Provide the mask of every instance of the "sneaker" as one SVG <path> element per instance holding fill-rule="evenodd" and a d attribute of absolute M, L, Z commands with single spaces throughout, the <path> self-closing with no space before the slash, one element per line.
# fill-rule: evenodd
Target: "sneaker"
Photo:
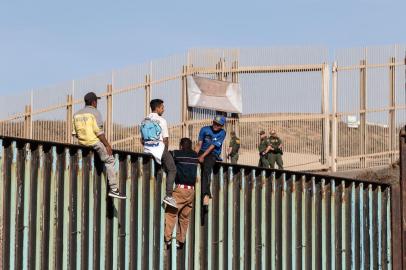
<path fill-rule="evenodd" d="M 120 195 L 118 188 L 114 188 L 116 189 L 110 189 L 109 194 L 108 192 L 108 196 L 120 199 L 126 199 L 126 196 L 124 195 Z"/>
<path fill-rule="evenodd" d="M 183 249 L 184 245 L 185 244 L 179 241 L 176 241 L 176 248 L 179 249 Z"/>
<path fill-rule="evenodd" d="M 166 196 L 163 200 L 163 202 L 172 207 L 177 208 L 176 200 L 171 196 Z"/>
<path fill-rule="evenodd" d="M 169 250 L 171 248 L 172 240 L 168 240 L 170 241 L 165 241 L 165 245 L 167 250 Z"/>

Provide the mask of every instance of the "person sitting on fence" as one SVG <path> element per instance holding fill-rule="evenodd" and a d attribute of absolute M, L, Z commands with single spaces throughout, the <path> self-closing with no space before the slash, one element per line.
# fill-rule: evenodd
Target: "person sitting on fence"
<path fill-rule="evenodd" d="M 269 151 L 272 149 L 269 141 L 266 135 L 265 131 L 261 130 L 259 134 L 260 136 L 260 142 L 258 146 L 259 156 L 259 162 L 258 167 L 260 167 L 269 168 L 270 164 L 269 163 Z"/>
<path fill-rule="evenodd" d="M 169 140 L 169 133 L 166 120 L 162 116 L 165 109 L 163 100 L 159 99 L 153 99 L 150 103 L 151 113 L 144 119 L 140 126 L 141 136 L 141 140 L 144 147 L 144 152 L 147 153 L 152 154 L 157 163 L 163 165 L 163 168 L 167 174 L 166 195 L 162 202 L 173 207 L 177 208 L 176 200 L 172 197 L 173 190 L 173 186 L 176 174 L 176 167 L 172 155 L 168 152 Z"/>
<path fill-rule="evenodd" d="M 180 150 L 173 151 L 172 153 L 177 169 L 175 181 L 176 187 L 173 192 L 173 196 L 177 203 L 178 208 L 166 207 L 165 212 L 165 226 L 164 237 L 168 247 L 171 243 L 172 234 L 177 218 L 177 233 L 176 237 L 177 241 L 177 246 L 181 248 L 184 244 L 189 223 L 195 194 L 194 189 L 196 178 L 198 161 L 196 152 L 192 151 L 192 141 L 188 138 L 182 138 L 180 141 Z"/>
<path fill-rule="evenodd" d="M 112 153 L 112 148 L 105 136 L 103 129 L 103 122 L 101 114 L 97 109 L 97 100 L 100 99 L 94 92 L 89 92 L 84 97 L 85 107 L 74 114 L 73 119 L 73 130 L 72 135 L 77 137 L 79 144 L 82 145 L 92 147 L 95 152 L 99 155 L 100 159 L 105 165 L 109 188 L 108 196 L 122 199 L 126 199 L 125 195 L 120 194 L 118 185 L 118 181 L 115 175 L 114 165 L 115 159 Z"/>
<path fill-rule="evenodd" d="M 212 125 L 208 126 L 202 127 L 199 133 L 198 142 L 195 149 L 199 156 L 198 158 L 200 163 L 202 163 L 202 194 L 204 210 L 206 210 L 209 203 L 209 199 L 211 198 L 210 185 L 210 179 L 212 170 L 217 160 L 221 160 L 220 155 L 221 155 L 222 145 L 226 136 L 226 132 L 223 128 L 226 122 L 226 118 L 223 116 L 216 116 L 213 120 Z"/>
<path fill-rule="evenodd" d="M 273 169 L 275 168 L 275 162 L 277 163 L 278 167 L 278 169 L 283 169 L 283 162 L 282 158 L 283 152 L 282 150 L 283 146 L 282 141 L 277 135 L 276 130 L 271 130 L 269 140 L 270 143 L 272 148 L 270 152 L 269 159 L 270 168 Z"/>

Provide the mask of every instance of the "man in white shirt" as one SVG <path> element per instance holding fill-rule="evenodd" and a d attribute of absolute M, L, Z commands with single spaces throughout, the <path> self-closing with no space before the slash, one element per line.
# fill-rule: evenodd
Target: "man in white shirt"
<path fill-rule="evenodd" d="M 144 152 L 153 155 L 157 163 L 162 164 L 163 167 L 167 175 L 166 184 L 166 196 L 163 200 L 164 203 L 173 207 L 178 208 L 175 200 L 172 196 L 173 186 L 177 171 L 175 163 L 172 156 L 168 151 L 169 137 L 167 122 L 162 116 L 164 112 L 164 102 L 158 98 L 150 101 L 150 106 L 152 113 L 149 114 L 141 125 L 142 141 L 144 148 Z M 143 126 L 147 126 L 145 131 Z M 151 133 L 156 133 L 152 135 Z"/>

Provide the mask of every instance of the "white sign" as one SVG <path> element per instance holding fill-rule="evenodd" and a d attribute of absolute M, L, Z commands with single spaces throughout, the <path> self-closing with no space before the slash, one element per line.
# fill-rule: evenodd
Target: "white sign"
<path fill-rule="evenodd" d="M 194 76 L 188 76 L 187 81 L 188 106 L 192 107 L 210 109 L 224 112 L 235 113 L 242 113 L 242 96 L 239 84 L 205 78 Z"/>
<path fill-rule="evenodd" d="M 357 116 L 353 115 L 349 115 L 348 117 L 347 115 L 347 126 L 350 128 L 358 128 L 359 126 L 359 122 L 357 120 Z"/>

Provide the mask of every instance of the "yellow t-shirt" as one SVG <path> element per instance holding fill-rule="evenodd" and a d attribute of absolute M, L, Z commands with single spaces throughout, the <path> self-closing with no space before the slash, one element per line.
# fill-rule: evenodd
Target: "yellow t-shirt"
<path fill-rule="evenodd" d="M 99 135 L 104 134 L 103 127 L 103 123 L 101 115 L 99 111 L 95 108 L 91 106 L 87 106 L 74 114 L 73 119 L 73 130 L 72 134 L 78 138 L 79 144 L 87 146 L 92 146 L 96 144 L 96 143 L 100 141 L 98 137 Z"/>

